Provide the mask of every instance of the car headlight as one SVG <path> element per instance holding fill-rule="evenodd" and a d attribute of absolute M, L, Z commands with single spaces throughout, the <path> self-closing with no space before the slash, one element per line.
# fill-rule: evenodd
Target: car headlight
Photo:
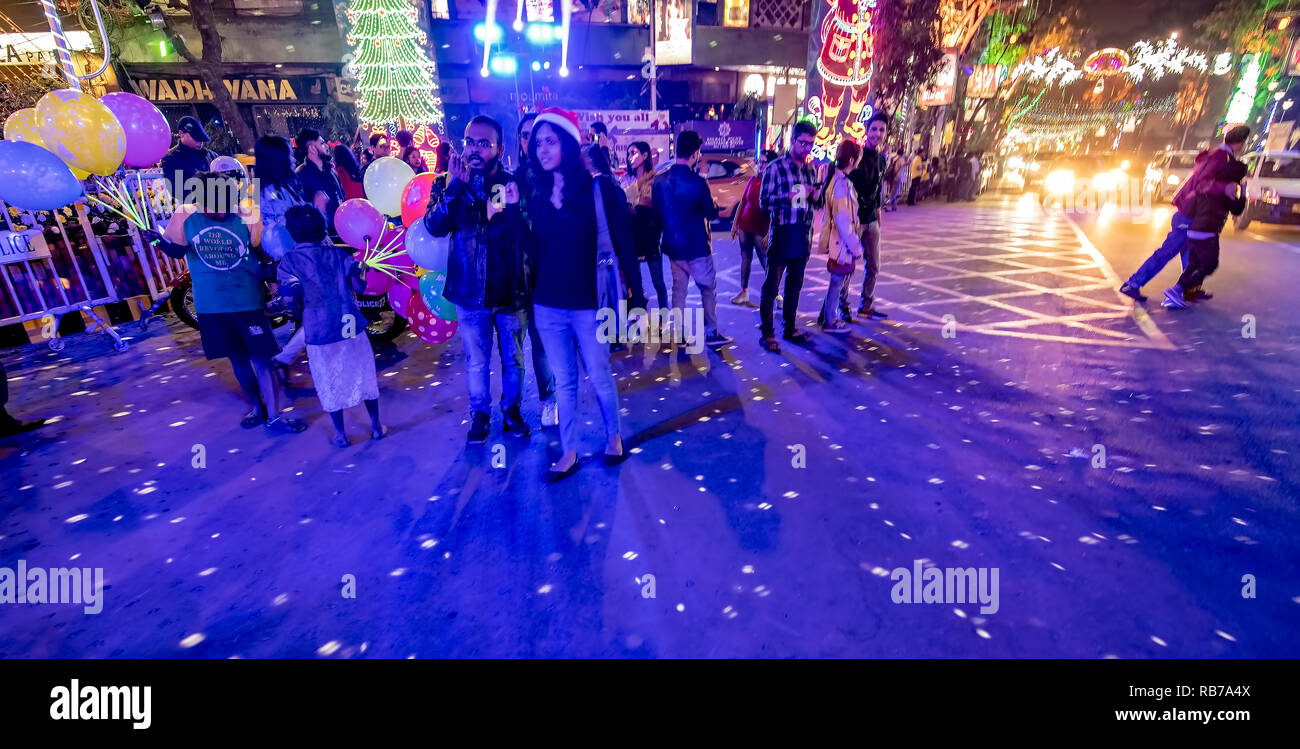
<path fill-rule="evenodd" d="M 1120 183 L 1121 175 L 1113 171 L 1098 174 L 1094 177 L 1093 184 L 1097 189 L 1104 190 L 1110 190 L 1116 188 Z"/>
<path fill-rule="evenodd" d="M 1261 196 L 1262 203 L 1263 202 L 1270 205 L 1276 205 L 1280 204 L 1280 195 L 1276 190 L 1266 187 L 1262 189 Z"/>
<path fill-rule="evenodd" d="M 1123 160 L 1121 164 L 1121 169 L 1126 170 L 1130 168 L 1131 162 L 1127 160 Z"/>
<path fill-rule="evenodd" d="M 1075 177 L 1074 172 L 1067 170 L 1058 170 L 1048 175 L 1044 182 L 1046 189 L 1053 193 L 1065 193 L 1073 190 Z"/>
<path fill-rule="evenodd" d="M 1170 174 L 1166 180 L 1167 184 L 1172 186 L 1176 186 L 1180 183 L 1180 179 L 1178 175 L 1174 174 Z"/>

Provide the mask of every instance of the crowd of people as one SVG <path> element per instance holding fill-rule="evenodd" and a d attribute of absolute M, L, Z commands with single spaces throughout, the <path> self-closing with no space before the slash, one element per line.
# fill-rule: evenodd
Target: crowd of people
<path fill-rule="evenodd" d="M 484 444 L 493 430 L 492 353 L 497 350 L 502 386 L 497 399 L 502 434 L 526 437 L 532 432 L 522 410 L 529 346 L 544 427 L 558 427 L 562 453 L 546 474 L 554 482 L 578 469 L 581 382 L 591 382 L 606 438 L 602 457 L 611 466 L 624 458 L 618 390 L 611 365 L 611 351 L 646 340 L 611 340 L 599 332 L 602 311 L 623 308 L 649 315 L 654 306 L 667 327 L 690 328 L 685 308 L 690 283 L 700 292 L 703 324 L 694 334 L 712 348 L 732 343 L 717 321 L 718 285 L 711 226 L 720 211 L 701 172 L 703 138 L 691 129 L 678 133 L 671 164 L 657 170 L 655 149 L 638 140 L 616 155 L 606 129 L 581 130 L 575 113 L 553 107 L 522 117 L 516 134 L 520 145 L 514 172 L 508 169 L 503 128 L 489 116 L 474 117 L 454 150 L 444 141 L 423 227 L 449 243 L 444 298 L 455 306 L 469 396 L 469 443 Z M 254 147 L 260 222 L 206 200 L 224 190 L 207 188 L 196 203 L 180 207 L 163 230 L 145 234 L 163 253 L 188 260 L 203 349 L 208 359 L 226 359 L 251 406 L 240 425 L 296 434 L 307 426 L 279 408 L 289 369 L 304 353 L 321 408 L 331 416 L 334 445 L 349 445 L 344 410 L 364 405 L 372 439 L 383 438 L 374 356 L 355 297 L 365 288 L 368 269 L 332 238 L 334 213 L 344 201 L 364 193 L 364 174 L 378 159 L 394 154 L 420 171 L 426 168 L 408 133 L 374 133 L 357 152 L 305 128 L 294 140 L 266 135 Z M 870 121 L 863 143 L 844 141 L 831 165 L 820 168 L 809 162 L 817 131 L 810 123 L 795 124 L 787 153 L 765 152 L 737 207 L 733 229 L 742 257 L 742 288 L 731 302 L 759 309 L 761 348 L 779 353 L 775 314 L 781 308 L 783 341 L 807 345 L 811 336 L 797 325 L 799 297 L 813 246 L 815 216 L 826 217 L 820 244 L 831 280 L 818 322 L 827 334 L 845 334 L 853 317 L 851 282 L 861 258 L 863 281 L 856 315 L 868 319 L 887 316 L 875 307 L 875 283 L 880 269 L 880 213 L 896 200 L 903 175 L 884 151 L 889 119 L 879 114 Z M 265 310 L 265 284 L 293 280 L 301 287 L 301 324 L 283 348 L 277 343 Z M 211 171 L 199 123 L 184 123 L 173 164 L 208 183 L 234 183 L 239 175 Z M 764 272 L 757 305 L 748 299 L 754 255 Z M 615 158 L 627 165 L 621 180 L 613 174 Z M 654 305 L 644 290 L 643 273 L 650 275 Z"/>

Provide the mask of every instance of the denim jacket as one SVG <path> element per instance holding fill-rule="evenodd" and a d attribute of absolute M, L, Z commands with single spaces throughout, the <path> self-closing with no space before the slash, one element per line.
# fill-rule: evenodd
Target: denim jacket
<path fill-rule="evenodd" d="M 511 262 L 513 298 L 512 310 L 526 307 L 529 294 L 529 279 L 527 243 L 529 237 L 520 202 L 506 203 L 503 209 L 487 219 L 488 200 L 495 193 L 502 195 L 508 184 L 513 183 L 522 195 L 523 190 L 511 173 L 500 167 L 496 173 L 481 183 L 453 180 L 442 190 L 435 184 L 424 220 L 426 229 L 435 237 L 451 236 L 446 285 L 443 295 L 450 301 L 463 307 L 482 308 L 486 296 L 488 243 L 504 243 Z"/>

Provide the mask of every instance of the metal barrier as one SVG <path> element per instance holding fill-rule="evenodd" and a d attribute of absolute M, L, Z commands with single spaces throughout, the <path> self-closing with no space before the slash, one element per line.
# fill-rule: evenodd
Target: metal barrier
<path fill-rule="evenodd" d="M 102 332 L 112 338 L 116 351 L 125 351 L 127 343 L 94 307 L 147 295 L 154 303 L 147 309 L 139 303 L 141 329 L 145 329 L 158 309 L 167 302 L 173 282 L 187 271 L 184 263 L 145 246 L 135 225 L 123 219 L 116 219 L 99 205 L 89 208 L 84 198 L 73 205 L 53 211 L 23 211 L 0 203 L 6 229 L 0 231 L 0 265 L 4 294 L 0 296 L 0 326 L 45 319 L 42 332 L 52 350 L 61 351 L 67 342 L 58 334 L 61 320 L 68 313 L 79 312 L 89 319 L 88 333 Z M 156 227 L 164 226 L 172 210 L 169 194 L 149 201 L 149 214 Z M 162 176 L 158 169 L 127 172 L 126 179 L 149 182 Z M 87 183 L 88 192 L 95 194 L 92 183 Z"/>

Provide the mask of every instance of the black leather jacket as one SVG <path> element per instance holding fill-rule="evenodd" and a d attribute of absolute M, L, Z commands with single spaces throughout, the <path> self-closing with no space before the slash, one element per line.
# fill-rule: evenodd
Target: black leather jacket
<path fill-rule="evenodd" d="M 487 243 L 503 243 L 510 266 L 513 297 L 511 309 L 525 308 L 530 295 L 527 241 L 529 237 L 520 203 L 506 203 L 503 210 L 487 219 L 488 200 L 495 194 L 503 201 L 507 185 L 514 182 L 521 195 L 522 190 L 511 173 L 501 167 L 494 175 L 481 181 L 473 178 L 468 182 L 457 179 L 451 181 L 444 190 L 435 185 L 424 220 L 425 226 L 434 237 L 451 236 L 444 296 L 453 303 L 464 307 L 483 308 L 486 289 Z"/>

